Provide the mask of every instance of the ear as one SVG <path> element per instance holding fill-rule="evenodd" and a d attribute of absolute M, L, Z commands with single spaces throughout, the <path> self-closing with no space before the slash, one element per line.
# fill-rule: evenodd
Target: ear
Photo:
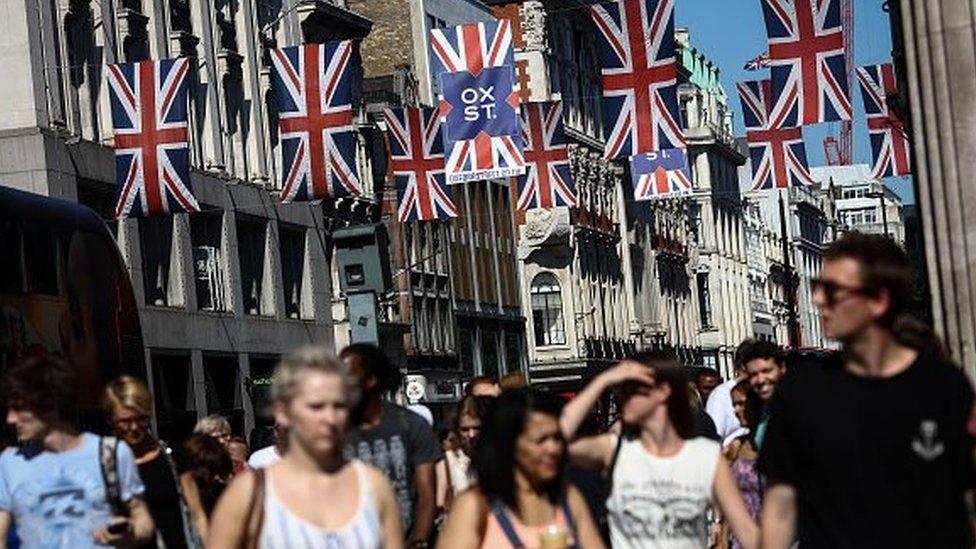
<path fill-rule="evenodd" d="M 876 319 L 880 319 L 886 315 L 890 309 L 891 305 L 891 297 L 889 291 L 883 288 L 878 290 L 877 294 L 871 297 L 868 305 L 872 318 Z"/>
<path fill-rule="evenodd" d="M 290 425 L 290 420 L 287 408 L 290 405 L 280 402 L 276 402 L 274 405 L 274 416 L 276 425 L 283 429 L 287 429 Z"/>

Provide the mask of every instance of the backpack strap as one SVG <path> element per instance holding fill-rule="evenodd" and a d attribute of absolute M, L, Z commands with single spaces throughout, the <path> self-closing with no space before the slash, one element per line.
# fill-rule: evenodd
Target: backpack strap
<path fill-rule="evenodd" d="M 247 519 L 245 526 L 245 534 L 243 542 L 241 546 L 245 549 L 254 549 L 258 547 L 261 531 L 263 526 L 264 514 L 264 504 L 266 485 L 266 470 L 262 468 L 253 469 L 254 483 L 248 508 Z"/>
<path fill-rule="evenodd" d="M 101 471 L 106 491 L 106 498 L 115 516 L 127 516 L 128 514 L 124 504 L 121 499 L 121 493 L 120 480 L 118 471 L 117 454 L 119 444 L 119 440 L 114 437 L 100 437 L 99 442 L 99 458 Z"/>
<path fill-rule="evenodd" d="M 615 469 L 625 436 L 624 430 L 621 428 L 621 432 L 616 434 L 617 438 L 616 443 L 613 451 L 610 463 L 605 473 L 606 487 L 606 493 L 609 497 L 613 490 L 613 478 Z"/>
<path fill-rule="evenodd" d="M 495 517 L 503 531 L 506 537 L 514 549 L 524 549 L 524 545 L 518 536 L 510 519 L 505 511 L 505 507 L 501 502 L 496 500 L 491 503 L 490 507 L 490 511 Z"/>

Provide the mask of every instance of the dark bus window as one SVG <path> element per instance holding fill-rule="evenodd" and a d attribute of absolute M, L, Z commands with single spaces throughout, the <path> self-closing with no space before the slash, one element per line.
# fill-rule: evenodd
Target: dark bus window
<path fill-rule="evenodd" d="M 63 266 L 61 259 L 64 247 L 58 233 L 54 228 L 37 223 L 30 223 L 24 232 L 23 237 L 28 288 L 28 292 L 56 296 L 60 294 L 60 273 Z"/>
<path fill-rule="evenodd" d="M 4 266 L 0 271 L 0 292 L 21 293 L 25 291 L 24 278 L 23 247 L 21 227 L 18 222 L 11 220 L 0 220 L 0 257 Z"/>

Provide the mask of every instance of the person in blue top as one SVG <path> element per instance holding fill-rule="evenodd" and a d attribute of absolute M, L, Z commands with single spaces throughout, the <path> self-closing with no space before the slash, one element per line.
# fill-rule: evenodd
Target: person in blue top
<path fill-rule="evenodd" d="M 60 359 L 43 357 L 28 359 L 11 368 L 4 377 L 3 400 L 8 409 L 6 420 L 16 431 L 21 446 L 6 449 L 0 456 L 0 541 L 5 540 L 13 523 L 23 548 L 80 548 L 104 546 L 127 546 L 151 540 L 155 526 L 142 498 L 144 487 L 139 477 L 132 451 L 125 443 L 80 431 L 72 424 L 77 412 L 76 396 L 78 383 L 74 368 Z"/>

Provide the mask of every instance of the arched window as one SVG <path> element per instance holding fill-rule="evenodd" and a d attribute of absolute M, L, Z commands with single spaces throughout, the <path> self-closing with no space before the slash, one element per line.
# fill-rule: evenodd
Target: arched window
<path fill-rule="evenodd" d="M 561 294 L 561 289 L 557 279 L 552 273 L 541 273 L 534 278 L 530 288 L 533 326 L 535 337 L 536 347 L 557 345 L 566 343 Z"/>

